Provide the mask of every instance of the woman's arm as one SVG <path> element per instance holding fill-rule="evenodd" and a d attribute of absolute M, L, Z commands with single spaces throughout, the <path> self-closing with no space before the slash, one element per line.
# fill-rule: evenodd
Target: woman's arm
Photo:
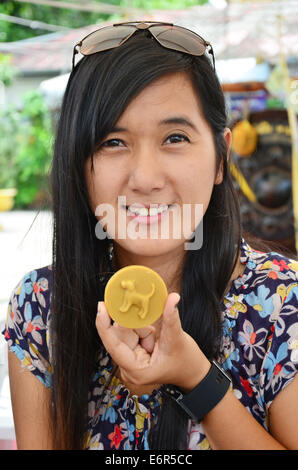
<path fill-rule="evenodd" d="M 212 448 L 215 449 L 224 449 L 273 450 L 298 449 L 298 435 L 297 431 L 298 415 L 298 374 L 293 381 L 283 390 L 277 395 L 269 409 L 269 422 L 270 434 L 258 423 L 233 394 L 230 390 L 221 401 L 206 416 L 203 421 L 203 427 Z"/>
<path fill-rule="evenodd" d="M 217 450 L 284 450 L 287 448 L 282 445 L 261 426 L 246 409 L 235 396 L 230 389 L 223 398 L 205 417 L 202 422 L 205 433 L 212 449 Z"/>
<path fill-rule="evenodd" d="M 293 380 L 281 391 L 277 395 L 269 408 L 269 428 L 272 435 L 287 448 L 293 450 L 298 450 L 298 432 L 297 428 L 298 420 L 298 374 L 296 374 Z"/>
<path fill-rule="evenodd" d="M 40 450 L 53 449 L 50 428 L 50 407 L 49 407 L 51 391 L 42 384 L 30 371 L 23 368 L 20 361 L 12 351 L 8 350 L 8 359 L 11 397 L 17 444 L 18 450 Z"/>

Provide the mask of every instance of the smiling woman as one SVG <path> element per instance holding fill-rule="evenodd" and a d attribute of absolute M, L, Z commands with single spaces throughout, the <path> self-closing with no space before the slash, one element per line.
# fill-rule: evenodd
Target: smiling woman
<path fill-rule="evenodd" d="M 212 133 L 200 111 L 199 102 L 190 78 L 186 72 L 166 74 L 159 78 L 133 98 L 110 133 L 102 141 L 91 162 L 91 156 L 86 163 L 86 177 L 91 207 L 94 213 L 101 204 L 108 204 L 113 208 L 112 215 L 115 221 L 111 221 L 113 228 L 113 237 L 116 243 L 118 257 L 125 256 L 126 251 L 134 253 L 138 256 L 150 256 L 152 263 L 154 258 L 167 253 L 175 254 L 177 260 L 182 259 L 185 252 L 184 247 L 181 243 L 183 237 L 174 237 L 178 212 L 182 227 L 190 226 L 188 232 L 190 236 L 194 232 L 200 221 L 195 216 L 195 210 L 192 210 L 192 221 L 187 220 L 186 207 L 202 206 L 201 217 L 206 212 L 214 186 L 222 182 L 222 167 L 217 168 L 215 148 Z M 142 237 L 132 239 L 129 227 L 132 217 L 135 224 L 147 225 Z M 151 237 L 153 224 L 158 224 L 163 237 Z M 118 195 L 126 195 L 127 206 L 118 206 Z M 227 129 L 223 134 L 228 146 L 230 141 L 230 133 Z M 164 266 L 163 276 L 170 283 L 168 268 Z M 117 220 L 126 223 L 127 227 L 118 227 Z M 121 217 L 120 211 L 125 211 L 128 217 Z M 136 260 L 137 264 L 142 264 L 142 259 Z M 139 115 L 144 115 L 140 123 Z M 120 240 L 119 231 L 123 234 Z"/>
<path fill-rule="evenodd" d="M 11 297 L 5 334 L 9 346 L 11 389 L 18 448 L 99 449 L 133 450 L 144 449 L 274 449 L 297 448 L 298 380 L 297 262 L 274 252 L 260 251 L 261 245 L 243 238 L 239 208 L 228 166 L 231 132 L 226 126 L 227 118 L 223 94 L 215 72 L 211 44 L 185 28 L 164 23 L 137 23 L 107 26 L 86 37 L 75 46 L 84 54 L 71 73 L 64 99 L 56 139 L 52 170 L 52 186 L 54 221 L 53 262 L 51 266 L 36 270 L 19 283 Z M 162 316 L 151 325 L 137 329 L 126 328 L 112 321 L 104 301 L 105 287 L 112 274 L 129 265 L 143 265 L 159 274 L 166 285 L 167 297 Z M 124 286 L 131 304 L 145 298 L 135 290 L 134 280 L 125 279 Z M 194 249 L 186 240 L 193 240 L 201 230 L 202 243 Z M 154 294 L 150 283 L 145 294 Z M 21 365 L 29 369 L 21 374 Z"/>

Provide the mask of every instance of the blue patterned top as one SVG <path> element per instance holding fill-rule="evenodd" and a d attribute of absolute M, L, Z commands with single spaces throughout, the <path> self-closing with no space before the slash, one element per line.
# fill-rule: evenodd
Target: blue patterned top
<path fill-rule="evenodd" d="M 233 281 L 231 287 L 222 304 L 222 345 L 218 360 L 231 376 L 233 392 L 240 401 L 262 426 L 267 429 L 269 407 L 275 397 L 294 377 L 298 370 L 298 262 L 275 253 L 263 253 L 253 249 L 242 239 L 240 262 L 245 265 L 242 275 Z M 161 402 L 161 392 L 156 388 L 150 395 L 130 396 L 129 390 L 122 384 L 119 378 L 112 376 L 112 363 L 110 355 L 104 351 L 99 359 L 98 368 L 94 373 L 90 388 L 88 414 L 88 430 L 86 436 L 86 449 L 124 450 L 149 449 L 148 434 L 158 415 Z M 6 327 L 3 333 L 11 350 L 15 353 L 25 367 L 31 371 L 46 387 L 51 387 L 51 345 L 49 336 L 51 281 L 51 265 L 29 272 L 15 288 L 9 302 Z M 202 424 L 189 420 L 188 433 L 188 450 L 204 450 L 211 449 Z"/>

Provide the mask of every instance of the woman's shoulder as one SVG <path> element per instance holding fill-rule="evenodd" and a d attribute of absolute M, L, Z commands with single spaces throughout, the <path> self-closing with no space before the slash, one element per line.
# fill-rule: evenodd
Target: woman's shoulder
<path fill-rule="evenodd" d="M 46 309 L 49 305 L 49 298 L 51 293 L 52 277 L 52 265 L 48 265 L 43 267 L 32 270 L 26 273 L 21 279 L 13 290 L 12 297 L 16 297 L 19 307 L 22 307 L 26 301 L 37 303 L 42 309 Z"/>
<path fill-rule="evenodd" d="M 259 284 L 275 286 L 281 285 L 288 286 L 291 284 L 295 287 L 298 281 L 298 261 L 292 256 L 288 256 L 273 250 L 261 251 L 252 247 L 245 239 L 242 239 L 240 262 L 245 265 L 245 268 L 242 277 L 244 277 L 244 281 L 248 283 L 247 287 L 254 287 Z"/>
<path fill-rule="evenodd" d="M 248 312 L 249 310 L 252 317 L 265 319 L 265 317 L 270 321 L 276 320 L 283 307 L 293 310 L 292 318 L 295 318 L 294 309 L 297 317 L 298 285 L 298 262 L 294 258 L 288 257 L 275 251 L 261 251 L 253 247 L 242 238 L 240 261 L 244 265 L 244 269 L 241 275 L 233 281 L 231 288 L 224 300 L 226 307 L 230 309 L 233 315 L 238 317 L 239 312 Z"/>
<path fill-rule="evenodd" d="M 42 321 L 46 325 L 48 321 L 50 307 L 50 303 L 52 282 L 52 269 L 51 264 L 43 267 L 32 270 L 26 273 L 17 284 L 13 290 L 10 297 L 9 306 L 12 312 L 17 311 L 19 315 L 25 319 L 35 314 L 40 316 Z"/>
<path fill-rule="evenodd" d="M 241 261 L 245 266 L 243 273 L 233 284 L 231 290 L 224 300 L 223 320 L 224 324 L 224 336 L 222 356 L 223 366 L 232 372 L 237 389 L 242 395 L 245 402 L 256 393 L 260 404 L 269 407 L 277 393 L 285 387 L 293 378 L 298 370 L 298 262 L 292 256 L 288 257 L 273 250 L 261 250 L 253 247 L 243 239 L 241 247 Z"/>
<path fill-rule="evenodd" d="M 50 364 L 51 348 L 49 337 L 49 330 L 51 313 L 50 308 L 50 304 L 52 277 L 52 271 L 51 266 L 47 266 L 30 271 L 24 275 L 13 290 L 11 294 L 8 306 L 5 328 L 2 333 L 8 344 L 10 350 L 14 352 L 21 361 L 23 366 L 27 368 L 35 374 L 46 386 L 50 386 L 50 382 L 51 368 Z"/>

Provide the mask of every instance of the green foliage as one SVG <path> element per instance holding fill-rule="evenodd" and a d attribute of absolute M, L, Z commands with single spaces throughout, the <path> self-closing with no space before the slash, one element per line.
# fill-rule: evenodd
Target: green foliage
<path fill-rule="evenodd" d="M 161 9 L 183 9 L 188 8 L 193 6 L 202 5 L 209 2 L 206 0 L 149 0 L 133 0 L 130 2 L 130 6 L 137 8 L 148 10 Z M 123 0 L 116 3 L 123 6 L 127 6 L 128 2 L 125 0 Z"/>
<path fill-rule="evenodd" d="M 18 110 L 13 107 L 11 107 L 0 113 L 0 127 L 1 131 L 0 154 L 0 187 L 16 187 L 18 191 L 15 201 L 15 206 L 20 208 L 31 207 L 39 203 L 48 203 L 48 175 L 51 163 L 53 138 L 51 118 L 50 113 L 46 106 L 40 93 L 36 91 L 31 91 L 24 94 L 22 109 Z"/>
<path fill-rule="evenodd" d="M 41 21 L 41 22 L 75 29 L 81 27 L 91 24 L 97 24 L 107 20 L 114 21 L 121 21 L 121 13 L 112 15 L 102 13 L 62 8 L 57 8 L 27 3 L 21 3 L 10 1 L 0 3 L 0 13 L 18 17 L 29 20 Z M 182 9 L 197 5 L 208 3 L 208 0 L 104 0 L 104 2 L 100 0 L 95 0 L 94 3 L 104 3 L 126 8 L 139 8 L 149 12 L 154 9 Z M 0 20 L 0 41 L 4 42 L 15 41 L 48 33 L 50 32 L 40 29 L 36 29 Z M 73 0 L 65 0 L 73 3 Z"/>
<path fill-rule="evenodd" d="M 0 53 L 0 82 L 2 82 L 5 86 L 9 86 L 16 75 L 17 74 L 17 70 L 12 64 L 12 58 L 10 54 L 4 54 Z"/>
<path fill-rule="evenodd" d="M 56 8 L 47 6 L 30 4 L 31 3 L 4 2 L 0 6 L 0 13 L 18 17 L 26 20 L 39 21 L 50 24 L 59 26 L 63 26 L 75 29 L 90 24 L 95 24 L 109 19 L 110 15 L 63 8 Z M 0 20 L 0 41 L 4 42 L 17 41 L 35 36 L 39 36 L 43 34 L 48 34 L 50 31 L 37 28 L 32 28 L 25 26 L 2 20 Z"/>
<path fill-rule="evenodd" d="M 0 4 L 0 13 L 34 21 L 38 21 L 49 24 L 67 27 L 75 29 L 90 24 L 94 24 L 108 20 L 109 15 L 62 8 L 57 8 L 27 3 L 21 3 L 10 1 Z M 5 42 L 16 41 L 49 33 L 50 31 L 24 26 L 10 22 L 0 20 L 0 41 Z"/>
<path fill-rule="evenodd" d="M 0 129 L 1 133 L 0 148 L 0 189 L 7 188 L 14 188 L 16 185 L 17 172 L 16 167 L 16 157 L 15 148 L 16 150 L 20 138 L 18 133 L 19 129 L 19 113 L 15 109 L 10 108 L 0 112 Z"/>

